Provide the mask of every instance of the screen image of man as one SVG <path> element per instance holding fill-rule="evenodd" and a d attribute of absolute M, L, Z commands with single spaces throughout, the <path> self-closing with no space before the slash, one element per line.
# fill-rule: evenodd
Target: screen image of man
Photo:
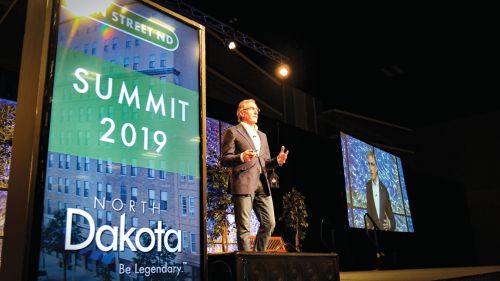
<path fill-rule="evenodd" d="M 257 123 L 260 110 L 253 99 L 248 99 L 240 102 L 237 111 L 238 125 L 228 128 L 223 137 L 222 142 L 221 161 L 222 165 L 231 168 L 229 184 L 234 206 L 234 210 L 237 233 L 238 251 L 251 251 L 249 236 L 251 227 L 251 212 L 253 208 L 260 225 L 256 237 L 254 247 L 254 251 L 265 251 L 270 237 L 275 227 L 274 209 L 270 186 L 267 176 L 267 170 L 282 165 L 286 162 L 288 154 L 283 145 L 277 158 L 271 158 L 266 134 L 258 130 Z"/>
<path fill-rule="evenodd" d="M 380 180 L 378 174 L 378 168 L 373 151 L 368 151 L 367 157 L 370 174 L 370 180 L 366 184 L 366 189 L 367 209 L 368 213 L 374 221 L 378 228 L 382 230 L 386 230 L 395 231 L 396 224 L 394 216 L 388 191 L 385 185 Z"/>

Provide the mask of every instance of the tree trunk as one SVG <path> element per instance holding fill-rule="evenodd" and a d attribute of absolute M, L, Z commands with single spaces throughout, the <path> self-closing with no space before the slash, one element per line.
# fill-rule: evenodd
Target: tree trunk
<path fill-rule="evenodd" d="M 295 226 L 296 227 L 295 238 L 295 247 L 298 252 L 299 250 L 299 225 L 297 222 Z"/>
<path fill-rule="evenodd" d="M 222 241 L 222 248 L 223 252 L 228 252 L 228 225 L 227 221 L 224 221 L 224 223 L 222 235 L 221 239 Z"/>
<path fill-rule="evenodd" d="M 63 279 L 65 281 L 67 280 L 67 256 L 66 251 L 63 251 Z"/>

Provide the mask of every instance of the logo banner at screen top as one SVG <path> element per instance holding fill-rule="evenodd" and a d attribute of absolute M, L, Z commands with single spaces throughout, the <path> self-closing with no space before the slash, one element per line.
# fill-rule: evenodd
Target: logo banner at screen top
<path fill-rule="evenodd" d="M 89 15 L 95 20 L 146 41 L 157 46 L 170 51 L 173 51 L 177 49 L 179 45 L 179 40 L 172 27 L 145 17 L 126 8 L 113 3 L 108 8 L 105 12 L 99 12 Z"/>

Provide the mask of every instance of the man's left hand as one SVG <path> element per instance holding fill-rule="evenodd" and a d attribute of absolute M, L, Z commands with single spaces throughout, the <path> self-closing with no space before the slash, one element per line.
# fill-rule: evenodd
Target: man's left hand
<path fill-rule="evenodd" d="M 278 164 L 281 166 L 282 165 L 286 162 L 289 151 L 287 150 L 285 153 L 285 146 L 283 146 L 282 145 L 281 150 L 278 156 L 277 157 Z"/>

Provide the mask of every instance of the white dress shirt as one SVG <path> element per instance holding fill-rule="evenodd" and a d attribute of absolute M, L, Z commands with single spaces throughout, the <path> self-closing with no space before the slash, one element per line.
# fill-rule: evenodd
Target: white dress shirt
<path fill-rule="evenodd" d="M 260 154 L 261 142 L 260 138 L 257 132 L 258 128 L 258 126 L 256 125 L 252 126 L 244 122 L 241 122 L 241 123 L 248 133 L 252 140 L 256 149 L 257 155 L 257 156 Z"/>
<path fill-rule="evenodd" d="M 373 197 L 375 205 L 378 218 L 380 218 L 380 199 L 379 184 L 379 180 L 377 176 L 377 178 L 374 182 L 372 179 L 372 187 Z"/>

